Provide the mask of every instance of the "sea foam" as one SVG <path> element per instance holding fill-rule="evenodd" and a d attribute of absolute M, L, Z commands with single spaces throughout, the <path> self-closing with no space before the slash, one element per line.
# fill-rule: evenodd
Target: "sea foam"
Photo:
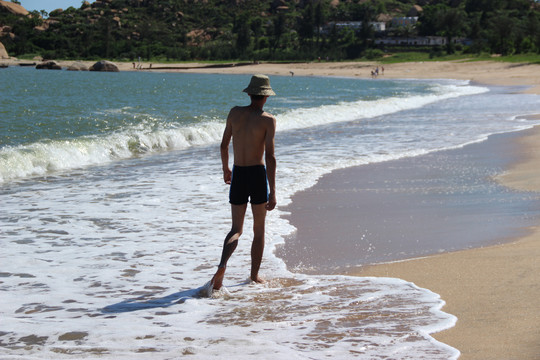
<path fill-rule="evenodd" d="M 313 106 L 273 107 L 270 99 L 268 107 L 277 117 L 276 154 L 278 161 L 278 208 L 268 214 L 266 245 L 261 275 L 269 281 L 263 286 L 246 283 L 250 265 L 250 244 L 253 222 L 249 210 L 237 250 L 229 262 L 224 284 L 229 293 L 216 298 L 202 297 L 199 292 L 213 275 L 220 256 L 223 239 L 231 226 L 227 200 L 228 186 L 223 183 L 218 145 L 226 114 L 206 113 L 195 119 L 193 115 L 184 123 L 165 121 L 173 117 L 171 108 L 158 116 L 160 107 L 172 102 L 169 92 L 152 97 L 140 96 L 140 102 L 148 98 L 153 110 L 145 115 L 145 106 L 108 105 L 114 116 L 134 116 L 135 110 L 149 120 L 97 134 L 39 141 L 2 147 L 0 151 L 0 171 L 2 175 L 0 218 L 0 278 L 1 302 L 0 343 L 3 358 L 24 359 L 102 358 L 119 359 L 219 358 L 232 355 L 236 358 L 288 359 L 335 358 L 455 359 L 460 352 L 431 338 L 432 333 L 453 326 L 457 318 L 440 310 L 444 303 L 437 294 L 402 280 L 323 275 L 311 276 L 291 272 L 273 251 L 296 231 L 286 219 L 284 207 L 295 192 L 312 185 L 321 175 L 338 168 L 416 155 L 477 141 L 490 133 L 512 131 L 535 123 L 516 121 L 515 115 L 536 112 L 540 102 L 536 97 L 480 88 L 457 82 L 441 84 L 431 81 L 423 92 L 406 95 L 407 89 L 416 82 L 357 82 L 390 90 L 400 85 L 402 95 L 335 103 L 339 100 Z M 290 94 L 300 94 L 297 81 L 310 85 L 318 99 L 325 99 L 328 90 L 318 86 L 319 78 L 273 78 L 273 86 L 290 86 Z M 152 81 L 163 74 L 119 74 L 120 87 Z M 182 81 L 215 83 L 215 77 L 183 77 L 176 75 L 164 80 L 166 91 Z M 216 98 L 227 92 L 221 90 L 209 96 L 212 110 L 232 101 Z M 195 100 L 182 106 L 199 111 L 200 104 Z M 447 98 L 442 97 L 462 91 L 477 94 Z M 93 80 L 93 74 L 68 75 Z M 237 78 L 227 77 L 223 84 L 239 82 Z M 333 95 L 339 99 L 344 89 L 336 89 Z M 27 179 L 41 174 L 49 177 Z"/>
<path fill-rule="evenodd" d="M 29 144 L 14 146 L 5 146 L 0 148 L 0 183 L 33 176 L 41 176 L 56 172 L 66 171 L 94 165 L 100 165 L 119 160 L 167 151 L 184 149 L 195 146 L 203 146 L 218 142 L 224 127 L 224 120 L 208 120 L 184 126 L 172 124 L 156 126 L 155 122 L 145 122 L 108 134 L 76 137 L 71 139 L 41 141 Z M 275 115 L 278 119 L 278 131 L 298 129 L 375 117 L 421 107 L 434 102 L 454 97 L 481 93 L 487 91 L 487 88 L 473 86 L 437 85 L 433 94 L 420 96 L 394 97 L 370 101 L 343 102 L 335 105 L 323 105 L 313 108 L 298 108 Z M 119 114 L 126 112 L 124 108 L 117 110 Z"/>

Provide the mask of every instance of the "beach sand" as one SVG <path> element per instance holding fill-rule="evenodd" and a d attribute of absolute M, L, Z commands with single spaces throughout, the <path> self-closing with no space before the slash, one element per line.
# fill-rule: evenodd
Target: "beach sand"
<path fill-rule="evenodd" d="M 527 236 L 506 244 L 437 255 L 415 260 L 372 266 L 355 273 L 359 276 L 385 276 L 401 278 L 438 293 L 447 302 L 443 310 L 459 317 L 457 325 L 449 330 L 433 335 L 435 338 L 458 349 L 463 353 L 460 359 L 540 359 L 540 285 L 538 278 L 540 267 L 540 227 L 533 227 Z M 535 127 L 517 140 L 523 161 L 519 161 L 497 179 L 504 185 L 521 190 L 540 192 L 540 127 Z"/>
<path fill-rule="evenodd" d="M 529 235 L 501 245 L 442 254 L 409 261 L 371 266 L 355 273 L 359 276 L 379 276 L 401 278 L 438 293 L 447 304 L 442 310 L 457 316 L 458 321 L 455 327 L 434 335 L 436 339 L 456 348 L 462 353 L 460 359 L 466 360 L 475 359 L 540 359 L 540 284 L 537 279 L 540 272 L 540 226 L 529 229 Z M 405 63 L 385 65 L 383 78 L 439 78 L 462 79 L 490 85 L 524 86 L 523 92 L 540 94 L 540 65 L 503 63 L 486 61 L 478 62 L 454 61 L 448 62 Z M 270 75 L 290 75 L 291 70 L 295 75 L 370 77 L 377 63 L 315 63 L 301 64 L 264 64 L 216 69 L 181 70 L 214 73 L 264 73 Z M 518 161 L 497 179 L 503 184 L 521 190 L 540 192 L 540 128 L 536 128 L 517 140 L 519 144 Z"/>
<path fill-rule="evenodd" d="M 540 285 L 538 278 L 540 267 L 540 226 L 528 229 L 529 235 L 501 245 L 442 254 L 409 261 L 377 265 L 362 269 L 354 274 L 360 276 L 379 276 L 401 278 L 438 293 L 447 304 L 442 310 L 457 316 L 458 321 L 455 327 L 434 335 L 436 339 L 456 348 L 462 353 L 460 359 L 540 359 Z M 540 65 L 456 61 L 452 62 L 405 63 L 385 66 L 384 78 L 441 78 L 466 79 L 481 83 L 495 85 L 526 86 L 524 92 L 540 94 Z M 291 70 L 296 75 L 369 77 L 377 63 L 311 63 L 307 64 L 266 64 L 218 69 L 198 69 L 193 71 L 229 73 L 263 73 L 271 75 L 289 75 Z M 519 160 L 497 179 L 504 185 L 522 190 L 540 192 L 540 128 L 536 128 L 517 140 L 519 144 Z"/>
<path fill-rule="evenodd" d="M 362 269 L 354 274 L 358 276 L 379 276 L 401 278 L 438 293 L 447 304 L 442 310 L 457 316 L 458 321 L 455 327 L 434 335 L 436 339 L 457 348 L 462 354 L 460 359 L 540 359 L 540 285 L 538 278 L 540 267 L 540 226 L 529 229 L 529 235 L 501 245 L 442 254 L 409 261 L 377 265 Z M 447 62 L 405 63 L 385 65 L 383 78 L 445 78 L 469 80 L 480 83 L 493 85 L 524 86 L 523 92 L 540 94 L 540 65 L 503 63 L 486 61 L 478 62 L 453 61 Z M 198 68 L 198 64 L 190 64 L 194 69 L 168 70 L 190 72 L 248 74 L 260 73 L 290 76 L 292 71 L 295 75 L 310 76 L 340 76 L 369 78 L 377 63 L 335 63 L 315 62 L 300 64 L 263 64 L 221 68 Z M 517 140 L 519 144 L 519 160 L 497 179 L 505 185 L 522 190 L 540 192 L 540 128 L 536 128 Z M 159 68 L 158 64 L 153 64 L 153 68 Z"/>
<path fill-rule="evenodd" d="M 418 187 L 424 184 L 438 187 L 439 179 L 449 177 L 457 164 L 461 162 L 465 172 L 493 155 L 510 169 L 495 178 L 500 182 L 518 179 L 512 187 L 522 191 L 533 191 L 533 186 L 540 174 L 530 174 L 532 168 L 538 172 L 540 162 L 532 155 L 540 153 L 540 127 L 517 133 L 495 135 L 485 142 L 413 158 L 407 158 L 335 171 L 322 177 L 314 187 L 295 194 L 285 210 L 291 213 L 289 220 L 298 229 L 294 237 L 277 250 L 277 254 L 285 259 L 288 267 L 309 273 L 334 272 L 337 266 L 348 266 L 347 275 L 401 278 L 438 293 L 447 304 L 442 310 L 457 316 L 458 320 L 456 327 L 434 335 L 435 338 L 460 350 L 462 359 L 538 359 L 540 334 L 538 322 L 540 311 L 540 286 L 537 281 L 540 250 L 540 228 L 521 228 L 517 225 L 503 235 L 497 228 L 496 210 L 487 213 L 482 202 L 492 203 L 492 189 L 485 199 L 468 192 L 452 195 L 452 204 L 465 204 L 459 207 L 439 205 L 449 200 L 426 189 L 426 193 L 411 190 L 406 186 Z M 417 245 L 435 255 L 403 261 L 380 264 L 381 261 L 400 259 L 400 252 L 415 252 Z M 487 240 L 486 247 L 438 254 L 442 246 L 469 248 L 475 242 Z M 363 234 L 370 233 L 371 229 L 378 230 L 367 238 L 380 239 L 372 249 L 363 239 Z M 372 266 L 353 267 L 353 262 L 380 263 Z M 442 161 L 450 161 L 448 169 L 432 166 Z M 398 185 L 404 189 L 399 194 L 392 191 Z M 520 176 L 517 169 L 523 168 L 527 176 Z M 358 239 L 358 243 L 352 244 L 343 239 Z M 512 162 L 521 158 L 528 163 Z M 421 180 L 424 176 L 430 180 L 425 183 Z M 487 229 L 477 224 L 489 224 Z"/>
<path fill-rule="evenodd" d="M 531 87 L 524 92 L 540 94 L 540 65 L 521 63 L 509 63 L 494 61 L 477 61 L 457 60 L 449 61 L 412 62 L 382 65 L 376 62 L 325 62 L 287 63 L 267 63 L 253 64 L 239 63 L 236 67 L 234 62 L 220 66 L 197 63 L 172 63 L 162 64 L 145 62 L 139 63 L 143 71 L 191 72 L 206 73 L 248 74 L 263 73 L 269 75 L 291 76 L 291 72 L 298 76 L 331 76 L 371 78 L 371 71 L 378 67 L 380 71 L 380 78 L 418 79 L 425 78 L 444 78 L 468 80 L 480 83 L 494 85 L 525 85 Z M 136 71 L 132 62 L 116 62 L 121 71 Z M 2 64 L 13 65 L 20 63 L 31 63 L 30 61 L 12 60 L 3 60 Z M 76 61 L 57 61 L 65 69 Z M 90 61 L 80 61 L 89 67 L 96 62 Z"/>
<path fill-rule="evenodd" d="M 190 67 L 194 69 L 173 70 L 166 71 L 182 71 L 189 72 L 247 74 L 263 73 L 270 75 L 278 75 L 291 76 L 291 71 L 297 76 L 335 76 L 371 78 L 371 71 L 378 67 L 381 74 L 378 78 L 397 78 L 401 79 L 412 78 L 416 79 L 423 78 L 446 78 L 467 80 L 492 85 L 527 85 L 532 87 L 524 92 L 540 94 L 540 65 L 489 61 L 475 61 L 471 62 L 460 60 L 460 61 L 400 63 L 381 66 L 374 62 L 318 62 L 281 64 L 267 63 L 217 68 L 200 68 L 201 64 L 167 64 L 166 67 Z M 130 70 L 130 64 L 122 64 L 121 69 Z M 160 64 L 152 64 L 154 71 L 160 68 Z M 144 63 L 142 67 L 147 68 L 151 65 Z M 384 74 L 381 73 L 384 66 Z"/>
<path fill-rule="evenodd" d="M 354 274 L 360 276 L 386 276 L 400 278 L 438 293 L 447 304 L 442 310 L 457 316 L 458 321 L 455 327 L 434 335 L 435 338 L 456 348 L 462 353 L 460 359 L 540 359 L 540 285 L 538 278 L 540 267 L 540 224 L 528 230 L 529 235 L 501 245 L 441 254 L 413 260 L 367 267 Z M 540 65 L 522 64 L 513 64 L 491 61 L 472 62 L 462 61 L 445 62 L 405 63 L 385 65 L 383 78 L 440 78 L 465 79 L 492 85 L 524 86 L 523 92 L 540 94 Z M 340 76 L 369 78 L 372 70 L 380 64 L 353 62 L 338 63 L 314 62 L 295 64 L 263 64 L 214 68 L 202 68 L 200 64 L 152 64 L 152 71 L 248 74 L 260 73 L 291 76 L 291 70 L 296 75 L 323 76 Z M 506 186 L 522 190 L 540 192 L 540 128 L 535 128 L 517 140 L 520 149 L 519 160 L 497 178 Z M 119 63 L 120 70 L 133 70 L 132 63 Z M 67 66 L 73 62 L 62 62 L 61 66 Z M 150 63 L 144 63 L 143 68 L 150 68 Z M 176 67 L 185 69 L 170 69 Z"/>

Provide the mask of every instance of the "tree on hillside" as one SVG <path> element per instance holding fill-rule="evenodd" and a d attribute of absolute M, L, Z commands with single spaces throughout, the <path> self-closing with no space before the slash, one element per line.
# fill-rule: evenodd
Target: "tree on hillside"
<path fill-rule="evenodd" d="M 274 20 L 271 29 L 271 39 L 272 37 L 271 46 L 271 54 L 275 54 L 276 49 L 280 46 L 280 42 L 285 31 L 286 23 L 285 15 L 281 12 Z"/>
<path fill-rule="evenodd" d="M 27 56 L 39 54 L 45 57 L 135 59 L 139 56 L 149 59 L 160 58 L 183 60 L 232 59 L 257 57 L 263 59 L 304 59 L 329 54 L 334 59 L 357 58 L 376 46 L 373 41 L 375 34 L 369 23 L 376 20 L 378 15 L 406 16 L 412 5 L 419 3 L 424 10 L 416 27 L 402 28 L 400 32 L 390 30 L 386 35 L 412 36 L 416 34 L 444 36 L 447 40 L 447 52 L 454 52 L 452 38 L 463 36 L 473 39 L 474 43 L 468 50 L 477 52 L 488 51 L 507 54 L 540 51 L 540 4 L 532 0 L 374 0 L 367 1 L 295 0 L 106 0 L 86 5 L 81 1 L 81 9 L 71 7 L 62 12 L 53 12 L 40 30 L 36 30 L 46 16 L 37 12 L 30 17 L 15 15 L 0 7 L 1 41 L 12 56 Z M 341 29 L 331 23 L 361 21 L 363 25 L 359 28 Z"/>
<path fill-rule="evenodd" d="M 488 39 L 490 43 L 491 49 L 500 54 L 504 55 L 508 55 L 513 53 L 515 49 L 515 44 L 517 29 L 517 25 L 513 18 L 510 17 L 508 11 L 497 11 L 493 17 L 489 21 L 489 35 Z"/>
<path fill-rule="evenodd" d="M 317 44 L 318 48 L 320 46 L 321 30 L 321 29 L 326 22 L 326 20 L 328 17 L 328 9 L 329 5 L 328 1 L 322 0 L 320 0 L 317 4 L 315 8 L 314 20 L 314 24 L 316 28 L 317 36 Z"/>
<path fill-rule="evenodd" d="M 298 19 L 298 33 L 300 41 L 302 46 L 310 51 L 313 51 L 312 45 L 313 45 L 312 41 L 315 34 L 315 25 L 316 27 L 315 18 L 315 10 L 312 3 L 308 3 L 301 13 L 300 17 Z"/>
<path fill-rule="evenodd" d="M 232 31 L 236 33 L 236 48 L 238 52 L 242 57 L 246 57 L 248 48 L 251 46 L 251 31 L 250 27 L 249 14 L 243 12 L 235 21 L 235 25 Z"/>
<path fill-rule="evenodd" d="M 421 35 L 432 36 L 442 36 L 446 38 L 447 52 L 450 54 L 455 52 L 454 45 L 452 41 L 452 38 L 463 35 L 466 29 L 466 24 L 467 14 L 462 10 L 458 8 L 453 8 L 442 4 L 438 4 L 434 6 L 426 6 L 422 14 L 419 19 L 417 27 Z"/>
<path fill-rule="evenodd" d="M 358 16 L 360 16 L 361 26 L 358 35 L 360 42 L 360 50 L 364 51 L 370 46 L 370 42 L 374 39 L 375 34 L 375 30 L 371 24 L 375 19 L 376 15 L 375 10 L 372 6 L 366 3 L 363 3 L 358 10 L 359 10 Z"/>
<path fill-rule="evenodd" d="M 528 14 L 524 24 L 525 39 L 523 40 L 528 44 L 524 46 L 524 51 L 532 51 L 540 53 L 540 13 L 531 11 Z"/>

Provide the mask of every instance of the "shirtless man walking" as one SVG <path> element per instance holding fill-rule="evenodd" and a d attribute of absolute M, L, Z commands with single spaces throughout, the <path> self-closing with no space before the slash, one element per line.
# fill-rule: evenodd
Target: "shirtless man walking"
<path fill-rule="evenodd" d="M 249 86 L 244 91 L 251 97 L 251 105 L 243 107 L 234 107 L 229 113 L 220 148 L 224 179 L 225 183 L 230 184 L 229 202 L 231 203 L 232 227 L 224 241 L 222 256 L 218 269 L 211 281 L 213 289 L 217 290 L 221 288 L 228 260 L 236 248 L 243 229 L 245 215 L 249 198 L 253 215 L 253 226 L 254 236 L 251 249 L 251 280 L 258 283 L 264 282 L 258 274 L 262 259 L 265 241 L 265 222 L 266 212 L 274 209 L 276 205 L 275 185 L 276 163 L 274 151 L 274 139 L 276 124 L 274 116 L 263 111 L 267 98 L 275 94 L 270 85 L 269 78 L 264 75 L 254 75 L 251 79 Z M 229 145 L 232 137 L 233 142 L 234 164 L 232 172 L 229 167 Z"/>

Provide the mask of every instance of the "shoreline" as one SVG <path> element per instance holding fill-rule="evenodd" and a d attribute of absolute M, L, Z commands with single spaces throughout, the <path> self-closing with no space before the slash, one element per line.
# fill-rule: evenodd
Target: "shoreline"
<path fill-rule="evenodd" d="M 454 327 L 431 335 L 436 339 L 461 351 L 460 359 L 469 360 L 498 359 L 536 359 L 540 351 L 540 327 L 537 320 L 540 309 L 537 304 L 540 291 L 535 274 L 539 273 L 540 237 L 540 226 L 523 229 L 529 235 L 515 234 L 514 240 L 506 238 L 504 244 L 444 253 L 420 258 L 385 264 L 373 265 L 347 275 L 389 277 L 400 278 L 437 293 L 446 303 L 442 310 L 456 316 L 458 320 Z M 469 80 L 480 84 L 524 87 L 516 91 L 540 95 L 540 77 L 530 77 L 535 73 L 540 73 L 540 65 L 521 65 L 490 62 L 440 62 L 434 63 L 405 63 L 385 66 L 385 74 L 380 78 L 439 78 Z M 521 190 L 540 192 L 540 126 L 524 132 L 516 141 L 519 149 L 518 160 L 495 179 L 505 186 Z M 245 74 L 259 72 L 275 75 L 287 75 L 287 71 L 294 71 L 295 75 L 324 76 L 370 77 L 370 71 L 376 64 L 317 64 L 270 65 L 244 66 L 240 68 L 214 69 L 199 72 L 240 73 Z"/>
<path fill-rule="evenodd" d="M 305 274 L 339 274 L 375 264 L 383 264 L 468 249 L 479 248 L 507 242 L 514 236 L 527 234 L 522 230 L 537 224 L 540 214 L 536 209 L 539 197 L 511 191 L 493 180 L 502 170 L 511 166 L 521 153 L 516 141 L 531 130 L 523 130 L 506 133 L 493 134 L 484 141 L 471 143 L 466 146 L 436 151 L 421 155 L 337 169 L 320 177 L 315 185 L 293 194 L 291 203 L 282 209 L 287 213 L 284 217 L 297 231 L 276 249 L 276 255 L 284 259 L 288 268 Z M 531 209 L 530 216 L 525 216 L 526 209 Z"/>
<path fill-rule="evenodd" d="M 442 310 L 458 317 L 458 322 L 453 328 L 431 335 L 436 339 L 457 349 L 462 353 L 460 359 L 536 359 L 540 351 L 540 327 L 538 323 L 540 287 L 535 276 L 539 272 L 540 238 L 540 225 L 528 228 L 529 234 L 505 244 L 428 256 L 423 258 L 370 266 L 348 275 L 393 277 L 400 278 L 437 293 L 447 303 Z M 387 79 L 450 79 L 467 80 L 482 84 L 520 87 L 516 91 L 540 95 L 540 76 L 530 76 L 540 73 L 540 65 L 503 63 L 491 61 L 448 61 L 444 62 L 404 63 L 384 65 L 385 73 L 378 78 Z M 164 72 L 183 72 L 237 74 L 264 73 L 270 75 L 291 76 L 290 71 L 294 72 L 295 76 L 334 76 L 368 78 L 372 69 L 381 65 L 373 62 L 262 64 L 220 68 L 199 68 L 193 63 L 190 69 L 174 70 L 153 69 L 149 71 Z M 516 142 L 521 150 L 518 160 L 496 178 L 507 187 L 540 193 L 540 126 L 526 132 Z M 122 71 L 135 71 L 130 63 L 117 63 Z M 59 62 L 61 66 L 67 66 L 76 61 Z M 150 64 L 144 62 L 145 72 Z M 174 67 L 174 63 L 162 66 Z M 162 65 L 152 64 L 156 68 Z"/>
<path fill-rule="evenodd" d="M 540 293 L 537 282 L 540 232 L 540 227 L 531 227 L 529 235 L 510 243 L 460 251 L 391 263 L 374 265 L 350 274 L 355 276 L 398 277 L 439 294 L 446 303 L 442 310 L 458 317 L 455 327 L 430 335 L 437 340 L 458 349 L 461 353 L 460 359 L 478 360 L 487 359 L 536 359 L 540 351 L 540 328 L 537 321 L 539 311 L 538 300 Z"/>
<path fill-rule="evenodd" d="M 500 359 L 536 359 L 540 351 L 540 328 L 536 319 L 540 311 L 537 300 L 540 294 L 535 275 L 539 273 L 538 258 L 540 254 L 540 225 L 529 229 L 530 234 L 524 237 L 516 233 L 516 238 L 501 245 L 451 252 L 395 263 L 374 265 L 349 275 L 364 276 L 378 276 L 400 278 L 437 293 L 446 303 L 442 310 L 457 316 L 458 320 L 454 327 L 431 336 L 461 351 L 460 359 L 469 360 Z M 404 63 L 385 65 L 384 75 L 378 77 L 384 79 L 449 79 L 466 80 L 481 84 L 499 86 L 516 86 L 518 92 L 540 95 L 540 76 L 535 77 L 530 74 L 540 74 L 540 65 L 503 63 L 487 61 L 472 62 L 458 61 L 442 62 Z M 295 76 L 327 76 L 371 78 L 371 70 L 380 65 L 375 62 L 320 63 L 310 63 L 245 65 L 238 67 L 212 68 L 197 68 L 181 70 L 166 70 L 166 72 L 187 72 L 233 74 L 245 74 L 264 73 L 268 75 Z M 540 191 L 540 185 L 532 188 L 530 179 L 540 179 L 540 135 L 540 127 L 536 127 L 515 140 L 519 147 L 518 161 L 497 178 L 506 186 L 523 190 L 523 180 L 528 186 L 527 191 Z"/>
<path fill-rule="evenodd" d="M 523 237 L 523 232 L 515 233 L 512 239 L 503 237 L 504 244 L 446 253 L 394 263 L 374 265 L 349 275 L 364 276 L 376 276 L 400 278 L 438 293 L 446 303 L 442 310 L 457 316 L 458 320 L 454 327 L 439 333 L 431 334 L 436 339 L 461 351 L 460 359 L 469 360 L 502 359 L 515 359 L 534 360 L 540 353 L 540 327 L 537 320 L 540 309 L 537 304 L 540 291 L 535 274 L 539 274 L 540 238 L 540 226 L 521 230 L 530 233 Z M 517 92 L 540 95 L 540 76 L 530 76 L 540 73 L 540 65 L 487 62 L 474 62 L 452 61 L 450 62 L 404 63 L 386 65 L 384 74 L 378 78 L 404 79 L 455 79 L 496 86 L 515 86 Z M 307 64 L 264 64 L 234 68 L 194 70 L 193 72 L 240 74 L 264 73 L 270 75 L 290 76 L 290 71 L 302 76 L 334 76 L 370 78 L 370 72 L 378 63 L 311 63 Z M 522 190 L 540 192 L 540 130 L 539 126 L 525 132 L 515 142 L 519 149 L 516 162 L 496 178 L 505 186 Z"/>
<path fill-rule="evenodd" d="M 414 283 L 418 286 L 429 289 L 439 294 L 446 303 L 442 310 L 458 317 L 457 324 L 452 328 L 432 335 L 435 339 L 458 349 L 462 354 L 459 359 L 536 359 L 540 351 L 540 327 L 537 320 L 540 309 L 538 298 L 540 294 L 537 278 L 540 268 L 538 260 L 540 256 L 540 226 L 534 226 L 527 229 L 528 234 L 503 244 L 440 254 L 426 257 L 370 266 L 353 272 L 355 276 L 397 277 Z M 520 160 L 514 164 L 504 173 L 495 179 L 505 186 L 523 191 L 540 192 L 537 180 L 540 176 L 540 126 L 537 126 L 515 140 L 520 150 Z"/>
<path fill-rule="evenodd" d="M 530 76 L 540 73 L 540 64 L 510 63 L 494 61 L 470 61 L 463 59 L 450 61 L 408 62 L 389 64 L 381 64 L 375 61 L 357 62 L 350 61 L 338 62 L 272 63 L 260 63 L 232 62 L 228 64 L 217 65 L 198 63 L 161 63 L 141 62 L 141 69 L 135 69 L 132 62 L 115 62 L 121 71 L 133 71 L 216 73 L 225 74 L 250 74 L 263 73 L 268 75 L 291 76 L 292 72 L 296 76 L 327 76 L 371 78 L 371 71 L 379 66 L 380 72 L 378 78 L 395 79 L 447 79 L 466 80 L 488 85 L 515 86 L 526 86 L 525 93 L 540 94 L 540 76 Z M 62 60 L 56 62 L 65 69 L 76 62 L 90 66 L 97 61 Z M 2 64 L 12 66 L 31 63 L 39 63 L 39 61 L 17 60 L 3 60 Z"/>

